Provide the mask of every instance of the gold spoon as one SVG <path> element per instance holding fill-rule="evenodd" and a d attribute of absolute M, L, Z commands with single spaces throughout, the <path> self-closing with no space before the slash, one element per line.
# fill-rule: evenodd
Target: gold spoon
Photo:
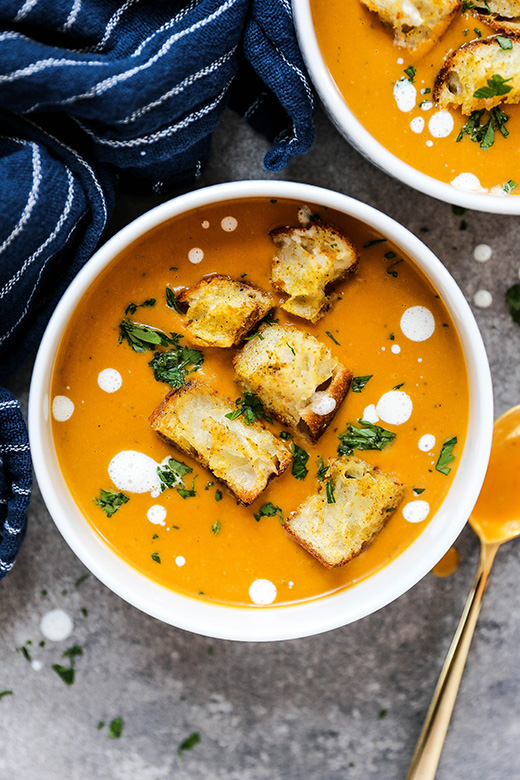
<path fill-rule="evenodd" d="M 520 512 L 517 477 L 520 473 L 520 405 L 509 410 L 495 421 L 490 461 L 482 489 L 469 522 L 481 540 L 480 562 L 474 583 L 465 605 L 461 618 L 441 672 L 430 705 L 409 769 L 406 780 L 434 780 L 470 646 L 490 572 L 497 550 L 501 544 L 520 535 Z"/>

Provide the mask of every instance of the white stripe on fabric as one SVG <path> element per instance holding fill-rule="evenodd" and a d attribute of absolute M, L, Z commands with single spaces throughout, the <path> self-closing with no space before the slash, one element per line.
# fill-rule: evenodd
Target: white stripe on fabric
<path fill-rule="evenodd" d="M 73 4 L 71 10 L 67 19 L 62 28 L 62 32 L 65 32 L 69 30 L 75 22 L 77 18 L 81 8 L 82 0 L 73 0 Z"/>
<path fill-rule="evenodd" d="M 275 46 L 275 49 L 278 53 L 286 65 L 292 69 L 297 75 L 301 81 L 303 85 L 310 102 L 312 109 L 314 106 L 314 97 L 308 81 L 305 75 L 299 67 L 289 61 L 284 54 L 279 48 Z"/>
<path fill-rule="evenodd" d="M 8 504 L 8 499 L 4 498 L 0 498 L 0 504 L 3 505 Z"/>
<path fill-rule="evenodd" d="M 27 488 L 24 488 L 16 484 L 13 484 L 12 488 L 14 492 L 18 493 L 20 495 L 26 495 L 26 496 L 31 494 L 31 490 Z"/>
<path fill-rule="evenodd" d="M 26 302 L 26 306 L 17 321 L 5 335 L 0 337 L 0 345 L 7 339 L 8 339 L 28 313 L 32 299 L 36 293 L 42 275 L 51 257 L 50 255 L 40 268 L 37 278 L 33 286 L 33 288 Z M 71 236 L 78 226 L 79 222 L 78 220 L 72 227 L 68 234 L 64 244 L 67 244 Z"/>
<path fill-rule="evenodd" d="M 29 450 L 29 444 L 18 445 L 10 444 L 8 445 L 0 445 L 0 451 L 5 453 L 6 452 L 21 452 Z"/>
<path fill-rule="evenodd" d="M 266 93 L 262 92 L 248 108 L 244 113 L 244 117 L 247 121 L 263 102 L 267 95 Z"/>
<path fill-rule="evenodd" d="M 37 143 L 24 141 L 20 139 L 10 138 L 10 140 L 16 141 L 25 145 L 30 144 L 32 148 L 32 186 L 28 196 L 27 202 L 24 208 L 21 216 L 16 225 L 0 246 L 0 254 L 2 254 L 5 250 L 22 230 L 29 218 L 38 199 L 39 188 L 42 180 L 41 167 L 41 156 Z"/>
<path fill-rule="evenodd" d="M 44 60 L 40 60 L 25 67 L 0 76 L 0 83 L 11 82 L 15 81 L 21 78 L 32 76 L 48 68 L 55 67 L 96 66 L 100 66 L 107 67 L 110 63 L 101 61 L 80 61 L 63 59 L 49 58 Z"/>
<path fill-rule="evenodd" d="M 84 159 L 71 147 L 48 132 L 44 132 L 46 136 L 51 139 L 61 147 L 74 156 L 76 159 L 87 171 L 92 180 L 92 182 L 99 195 L 103 210 L 103 229 L 107 222 L 108 216 L 105 196 L 94 171 L 90 164 Z M 41 128 L 36 125 L 32 120 L 26 118 L 26 121 L 41 132 L 42 132 Z"/>
<path fill-rule="evenodd" d="M 25 17 L 33 7 L 37 4 L 38 0 L 26 0 L 23 6 L 19 10 L 15 16 L 14 21 L 19 21 Z"/>
<path fill-rule="evenodd" d="M 291 18 L 292 20 L 292 12 L 289 0 L 281 0 L 282 5 L 287 13 Z"/>
<path fill-rule="evenodd" d="M 7 522 L 5 522 L 3 526 L 4 531 L 6 531 L 9 533 L 14 536 L 19 534 L 22 530 L 22 527 L 15 527 L 11 525 Z"/>
<path fill-rule="evenodd" d="M 25 260 L 23 264 L 11 278 L 0 290 L 0 301 L 11 291 L 27 269 L 42 253 L 54 240 L 60 232 L 70 213 L 75 192 L 74 178 L 69 168 L 65 168 L 68 182 L 68 187 L 66 201 L 62 212 L 52 232 L 31 256 Z"/>
<path fill-rule="evenodd" d="M 107 91 L 121 82 L 129 79 L 142 71 L 151 67 L 168 52 L 171 47 L 179 40 L 197 30 L 206 26 L 223 14 L 240 0 L 226 0 L 220 7 L 207 17 L 176 33 L 171 36 L 150 59 L 140 65 L 118 74 L 116 74 L 98 83 L 86 92 L 81 94 L 72 96 L 61 101 L 53 102 L 53 107 L 68 105 L 78 100 L 102 95 Z M 33 111 L 42 104 L 36 104 L 25 111 Z"/>
<path fill-rule="evenodd" d="M 147 44 L 156 36 L 169 29 L 184 18 L 189 13 L 199 4 L 200 0 L 190 0 L 192 1 L 175 16 L 156 30 L 145 39 L 130 56 L 135 57 L 139 55 Z"/>
<path fill-rule="evenodd" d="M 101 51 L 109 39 L 112 33 L 127 9 L 136 3 L 140 2 L 140 0 L 127 0 L 111 17 L 106 26 L 102 40 L 88 51 L 96 52 Z"/>
<path fill-rule="evenodd" d="M 10 571 L 13 567 L 14 563 L 6 563 L 2 561 L 0 561 L 0 568 L 1 570 L 6 572 Z"/>
<path fill-rule="evenodd" d="M 14 400 L 5 401 L 1 403 L 0 404 L 0 411 L 4 409 L 18 408 L 19 404 L 16 400 L 12 399 Z"/>
<path fill-rule="evenodd" d="M 100 137 L 76 118 L 74 118 L 78 125 L 93 138 L 99 144 L 113 148 L 131 148 L 148 144 L 169 136 L 185 128 L 208 114 L 221 102 L 233 81 L 234 75 L 224 87 L 212 103 L 208 104 L 201 109 L 189 115 L 175 125 L 170 126 L 147 136 L 125 140 L 120 140 L 104 139 Z"/>
<path fill-rule="evenodd" d="M 239 45 L 235 45 L 232 49 L 209 65 L 195 73 L 190 75 L 156 100 L 138 109 L 128 116 L 120 120 L 117 120 L 116 124 L 129 124 L 140 118 L 149 111 L 158 106 L 171 97 L 180 94 L 186 87 L 190 86 L 198 80 L 216 71 L 222 65 L 229 61 L 236 51 Z"/>

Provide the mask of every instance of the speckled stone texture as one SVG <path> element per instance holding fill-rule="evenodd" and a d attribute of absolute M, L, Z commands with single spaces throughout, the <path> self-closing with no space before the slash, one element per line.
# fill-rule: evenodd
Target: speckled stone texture
<path fill-rule="evenodd" d="M 477 567 L 478 541 L 469 527 L 459 537 L 460 567 L 444 580 L 429 575 L 393 604 L 355 624 L 324 635 L 288 642 L 258 645 L 211 640 L 163 625 L 126 604 L 91 576 L 76 587 L 85 570 L 58 533 L 36 490 L 31 506 L 29 532 L 16 569 L 0 584 L 0 691 L 12 688 L 14 695 L 0 698 L 0 778 L 8 780 L 323 780 L 403 780 L 430 698 Z M 520 219 L 474 213 L 456 217 L 450 207 L 411 190 L 375 169 L 344 142 L 321 113 L 315 150 L 283 171 L 282 178 L 303 181 L 339 190 L 382 209 L 421 237 L 449 268 L 470 302 L 478 288 L 493 292 L 493 306 L 476 312 L 492 365 L 497 415 L 520 401 L 520 328 L 512 322 L 504 302 L 504 290 L 518 279 L 520 264 Z M 511 542 L 499 551 L 437 775 L 438 780 L 517 780 L 520 776 L 520 607 L 518 596 L 520 545 Z M 230 112 L 216 134 L 211 162 L 200 184 L 236 179 L 271 177 L 260 166 L 266 143 Z M 75 627 L 71 640 L 38 648 L 40 617 L 52 607 L 62 607 L 73 616 Z M 74 641 L 83 647 L 83 656 L 76 659 L 76 683 L 67 688 L 50 667 Z M 121 196 L 113 232 L 159 200 L 137 200 Z M 98 721 L 108 721 L 122 715 L 125 725 L 120 739 L 109 739 L 107 725 L 97 731 Z M 26 398 L 30 375 L 29 365 L 11 382 L 11 389 Z M 491 245 L 494 254 L 488 263 L 475 263 L 472 250 L 479 242 Z M 37 672 L 15 648 L 32 639 L 32 655 L 44 665 Z M 179 758 L 178 745 L 196 731 L 201 741 Z"/>

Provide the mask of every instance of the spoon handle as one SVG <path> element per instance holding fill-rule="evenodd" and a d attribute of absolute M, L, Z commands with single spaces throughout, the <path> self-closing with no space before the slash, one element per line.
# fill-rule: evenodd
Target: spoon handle
<path fill-rule="evenodd" d="M 409 769 L 406 780 L 433 780 L 435 776 L 469 650 L 491 568 L 500 543 L 489 543 L 481 542 L 481 552 L 479 565 L 473 586 L 469 594 L 460 620 L 438 680 L 430 705 Z"/>

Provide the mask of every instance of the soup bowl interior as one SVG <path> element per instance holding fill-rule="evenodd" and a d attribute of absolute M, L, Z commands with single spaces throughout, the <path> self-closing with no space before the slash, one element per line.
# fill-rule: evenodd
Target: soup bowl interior
<path fill-rule="evenodd" d="M 346 103 L 331 74 L 321 51 L 312 17 L 311 0 L 293 0 L 293 11 L 299 44 L 308 70 L 315 87 L 330 118 L 340 133 L 365 157 L 385 172 L 417 190 L 445 202 L 466 208 L 489 213 L 508 214 L 520 214 L 520 197 L 516 196 L 509 197 L 460 189 L 424 173 L 407 163 L 391 152 L 366 129 Z"/>
<path fill-rule="evenodd" d="M 115 593 L 144 612 L 172 625 L 207 636 L 244 641 L 267 641 L 287 639 L 320 633 L 362 618 L 396 599 L 426 574 L 448 550 L 462 529 L 478 496 L 485 473 L 490 451 L 493 419 L 491 379 L 483 343 L 471 311 L 456 283 L 438 259 L 411 233 L 388 217 L 368 206 L 345 196 L 313 186 L 284 182 L 265 181 L 222 184 L 186 194 L 163 204 L 135 220 L 102 246 L 77 276 L 64 295 L 47 328 L 36 359 L 29 397 L 29 431 L 35 471 L 43 497 L 50 513 L 65 540 L 90 571 Z M 111 549 L 89 523 L 75 503 L 61 471 L 52 437 L 50 406 L 51 384 L 54 363 L 64 330 L 78 303 L 94 280 L 119 253 L 138 239 L 170 219 L 201 206 L 232 200 L 253 198 L 283 198 L 302 203 L 318 203 L 354 218 L 376 230 L 400 247 L 422 271 L 440 295 L 454 322 L 462 345 L 469 381 L 469 420 L 466 441 L 453 482 L 441 505 L 417 538 L 392 561 L 360 582 L 321 598 L 279 606 L 229 606 L 187 596 L 166 587 L 142 574 Z"/>

